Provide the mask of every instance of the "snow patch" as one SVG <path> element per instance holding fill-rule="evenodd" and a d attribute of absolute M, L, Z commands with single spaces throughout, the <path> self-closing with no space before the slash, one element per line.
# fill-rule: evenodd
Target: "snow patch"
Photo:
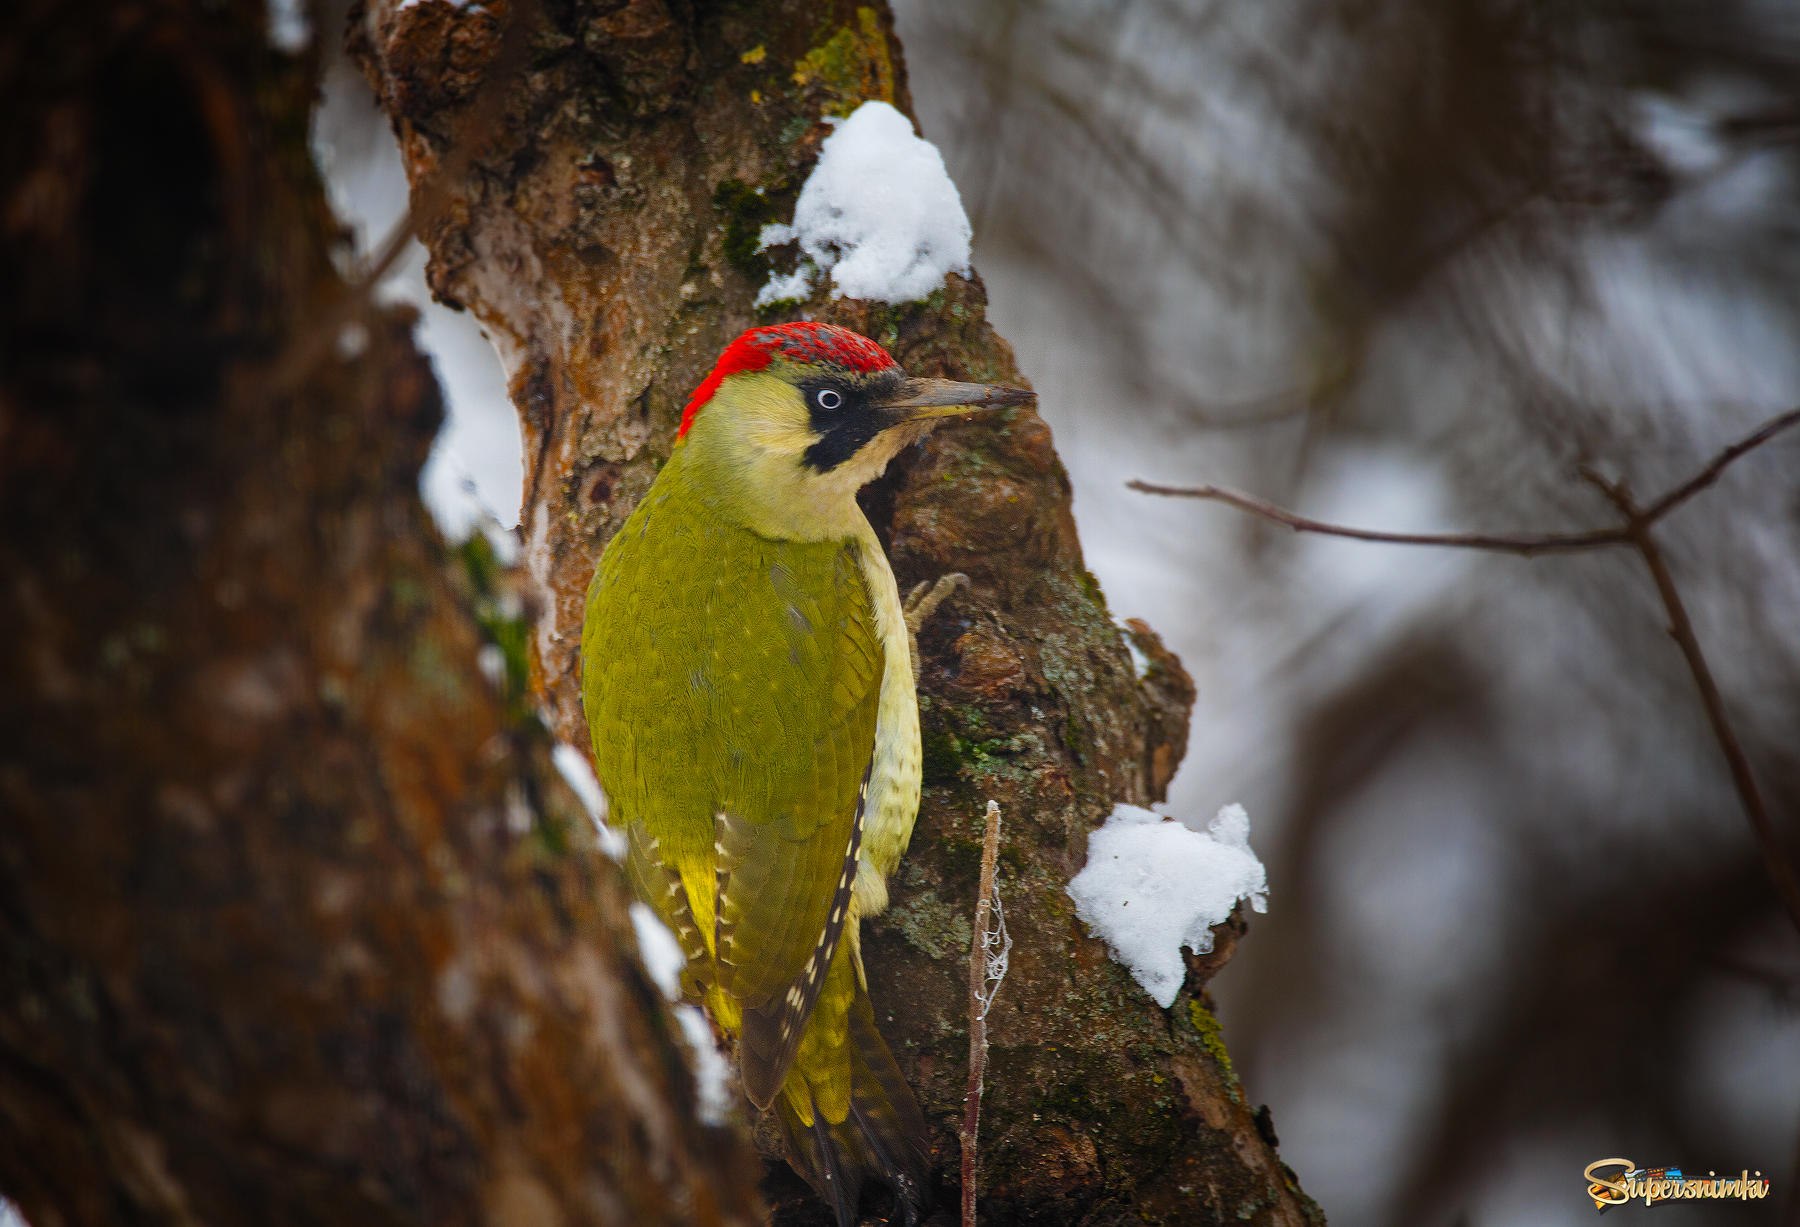
<path fill-rule="evenodd" d="M 1721 165 L 1730 153 L 1711 117 L 1673 97 L 1644 90 L 1636 94 L 1633 100 L 1638 133 L 1677 174 L 1698 175 L 1709 173 Z"/>
<path fill-rule="evenodd" d="M 535 628 L 540 661 L 556 660 L 557 645 L 562 638 L 558 630 L 556 595 L 552 580 L 554 564 L 549 541 L 550 526 L 549 505 L 546 499 L 535 507 L 529 533 L 525 538 L 522 559 L 528 575 L 545 602 L 537 619 Z"/>
<path fill-rule="evenodd" d="M 305 51 L 311 41 L 312 25 L 303 0 L 267 0 L 267 33 L 270 45 L 285 54 L 297 55 Z M 4 1220 L 0 1220 L 0 1227 L 4 1227 Z"/>
<path fill-rule="evenodd" d="M 810 296 L 812 289 L 812 280 L 819 270 L 811 261 L 803 260 L 799 268 L 787 275 L 772 273 L 769 279 L 759 291 L 754 303 L 756 307 L 765 307 L 781 301 L 803 300 Z M 764 235 L 766 241 L 768 233 L 777 227 L 765 227 Z"/>
<path fill-rule="evenodd" d="M 486 680 L 496 689 L 501 688 L 505 682 L 506 672 L 506 662 L 504 652 L 494 643 L 483 644 L 477 651 L 476 660 L 478 669 Z"/>
<path fill-rule="evenodd" d="M 730 1068 L 717 1046 L 711 1026 L 701 1008 L 681 1002 L 680 974 L 686 963 L 676 936 L 647 905 L 635 901 L 628 906 L 643 965 L 666 999 L 676 1004 L 673 1012 L 693 1055 L 691 1067 L 696 1079 L 697 1114 L 703 1123 L 719 1127 L 728 1121 L 732 1101 Z"/>
<path fill-rule="evenodd" d="M 1239 900 L 1248 898 L 1255 912 L 1266 912 L 1266 871 L 1248 845 L 1249 820 L 1242 806 L 1223 806 L 1203 833 L 1139 807 L 1119 803 L 1102 826 L 1090 834 L 1087 864 L 1066 888 L 1080 917 L 1162 1008 L 1171 1007 L 1186 975 L 1181 947 L 1203 954 L 1212 950 L 1212 926 L 1226 920 Z"/>
<path fill-rule="evenodd" d="M 639 946 L 640 956 L 645 969 L 668 1000 L 677 1001 L 681 998 L 680 974 L 685 965 L 685 959 L 676 936 L 651 908 L 641 902 L 634 901 L 629 906 L 629 914 Z"/>
<path fill-rule="evenodd" d="M 761 249 L 797 242 L 806 259 L 793 274 L 772 276 L 757 297 L 758 305 L 809 295 L 815 273 L 829 273 L 833 296 L 897 303 L 922 299 L 941 285 L 949 272 L 969 273 L 971 226 L 938 148 L 914 134 L 911 122 L 889 103 L 870 100 L 841 122 L 822 144 L 818 161 L 798 196 L 792 225 L 769 225 L 761 231 Z"/>
<path fill-rule="evenodd" d="M 418 344 L 431 358 L 444 393 L 446 417 L 419 479 L 420 493 L 445 538 L 458 543 L 478 530 L 486 534 L 507 566 L 518 557 L 517 527 L 523 490 L 522 435 L 506 386 L 511 367 L 503 369 L 494 354 L 512 362 L 505 344 L 492 344 L 470 312 L 454 311 L 433 299 L 425 281 L 426 251 L 415 239 L 406 248 L 375 293 L 379 303 L 407 302 L 419 310 Z M 311 144 L 335 212 L 352 230 L 355 248 L 340 252 L 342 271 L 352 275 L 359 261 L 367 261 L 406 214 L 410 192 L 398 148 L 385 124 L 370 123 L 375 101 L 364 78 L 347 57 L 328 56 L 319 105 L 312 117 Z M 340 359 L 353 360 L 367 348 L 367 328 L 354 322 L 339 331 L 335 346 Z M 305 12 L 303 0 L 268 0 L 272 43 L 287 29 L 276 16 L 284 11 Z"/>
<path fill-rule="evenodd" d="M 568 743 L 559 742 L 552 751 L 552 761 L 565 781 L 580 800 L 595 825 L 601 850 L 614 861 L 622 861 L 627 851 L 626 839 L 621 832 L 607 824 L 609 811 L 604 792 L 593 770 L 588 756 Z"/>
<path fill-rule="evenodd" d="M 720 1127 L 728 1122 L 732 1101 L 730 1067 L 719 1050 L 710 1024 L 700 1007 L 689 1004 L 676 1006 L 675 1014 L 694 1056 L 693 1069 L 696 1079 L 697 1115 L 703 1124 Z"/>
<path fill-rule="evenodd" d="M 1152 668 L 1152 662 L 1136 642 L 1132 629 L 1124 619 L 1114 618 L 1114 624 L 1119 630 L 1133 665 L 1136 677 L 1140 680 L 1147 678 Z"/>

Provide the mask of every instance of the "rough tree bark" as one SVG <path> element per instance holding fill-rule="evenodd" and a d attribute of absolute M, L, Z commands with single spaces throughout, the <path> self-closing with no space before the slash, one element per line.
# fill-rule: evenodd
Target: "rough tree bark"
<path fill-rule="evenodd" d="M 1116 801 L 1144 803 L 1162 795 L 1184 746 L 1192 683 L 1145 627 L 1128 632 L 1153 664 L 1141 680 L 1082 560 L 1070 512 L 1070 489 L 1042 419 L 1021 411 L 939 436 L 902 458 L 865 500 L 903 585 L 960 570 L 973 579 L 922 634 L 927 796 L 891 911 L 869 926 L 868 962 L 878 1014 L 937 1131 L 938 1168 L 953 1180 L 966 1039 L 964 976 L 986 798 L 1006 811 L 1001 884 L 1016 941 L 1009 977 L 993 1012 L 982 1152 L 984 1222 L 1300 1222 L 1318 1219 L 1238 1087 L 1201 986 L 1229 952 L 1194 962 L 1189 987 L 1170 1012 L 1159 1009 L 1081 928 L 1063 888 L 1085 859 L 1087 834 Z M 667 456 L 684 399 L 728 339 L 759 319 L 750 304 L 768 267 L 754 247 L 760 225 L 786 216 L 833 115 L 876 97 L 910 110 L 904 66 L 886 6 L 815 0 L 748 0 L 716 6 L 642 0 L 581 6 L 546 0 L 468 8 L 377 0 L 353 14 L 353 42 L 401 140 L 437 296 L 476 312 L 500 349 L 526 435 L 525 561 L 537 593 L 536 680 L 558 736 L 586 745 L 578 698 L 581 605 L 594 560 Z M 898 307 L 817 299 L 807 309 L 880 339 L 912 373 L 1017 382 L 1011 351 L 986 323 L 981 283 L 955 278 L 926 302 Z M 782 1222 L 824 1221 L 776 1172 L 768 1186 Z M 469 147 L 452 148 L 459 117 L 480 106 L 493 115 Z"/>
<path fill-rule="evenodd" d="M 32 0 L 8 7 L 0 35 L 0 523 L 0 1188 L 39 1227 L 67 1224 L 523 1224 L 757 1221 L 756 1162 L 745 1135 L 696 1125 L 684 1046 L 636 959 L 618 873 L 592 850 L 592 826 L 547 765 L 548 736 L 477 671 L 476 592 L 433 532 L 417 497 L 417 474 L 441 416 L 436 386 L 401 311 L 342 313 L 346 288 L 329 259 L 337 238 L 305 142 L 315 65 L 270 50 L 262 0 L 225 4 L 159 0 L 91 6 Z"/>

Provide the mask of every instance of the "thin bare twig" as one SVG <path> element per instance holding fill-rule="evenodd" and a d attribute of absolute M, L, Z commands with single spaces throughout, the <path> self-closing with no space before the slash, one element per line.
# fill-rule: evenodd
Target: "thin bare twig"
<path fill-rule="evenodd" d="M 1729 465 L 1749 452 L 1761 446 L 1782 432 L 1800 422 L 1800 407 L 1772 418 L 1743 438 L 1727 447 L 1693 477 L 1652 502 L 1642 513 L 1642 521 L 1646 527 L 1661 519 L 1672 509 L 1715 482 Z"/>
<path fill-rule="evenodd" d="M 1001 810 L 992 799 L 987 804 L 978 899 L 970 953 L 969 980 L 969 1067 L 964 1116 L 960 1133 L 961 1149 L 962 1227 L 975 1227 L 977 1140 L 987 1054 L 986 1018 L 1006 972 L 1011 945 L 995 877 Z"/>
<path fill-rule="evenodd" d="M 1624 517 L 1624 523 L 1612 528 L 1566 533 L 1536 534 L 1423 534 L 1384 532 L 1334 524 L 1305 517 L 1258 498 L 1216 486 L 1172 487 L 1133 480 L 1128 487 L 1145 493 L 1220 502 L 1292 530 L 1372 542 L 1481 550 L 1529 557 L 1618 546 L 1632 546 L 1646 564 L 1670 622 L 1670 630 L 1693 677 L 1712 730 L 1725 758 L 1742 808 L 1752 828 L 1765 870 L 1796 930 L 1800 930 L 1800 881 L 1778 838 L 1744 748 L 1728 718 L 1725 705 L 1665 559 L 1650 532 L 1656 523 L 1716 481 L 1732 463 L 1800 422 L 1800 408 L 1776 416 L 1719 452 L 1699 472 L 1643 507 L 1637 504 L 1623 482 L 1611 482 L 1588 469 L 1581 475 L 1602 492 Z"/>
<path fill-rule="evenodd" d="M 1800 970 L 1771 966 L 1753 959 L 1727 951 L 1713 955 L 1709 964 L 1722 973 L 1762 988 L 1785 1005 L 1800 999 Z"/>
<path fill-rule="evenodd" d="M 1797 930 L 1800 930 L 1800 883 L 1776 833 L 1747 756 L 1730 722 L 1722 696 L 1704 656 L 1695 631 L 1666 562 L 1651 533 L 1651 510 L 1638 508 L 1625 482 L 1612 482 L 1591 472 L 1584 475 L 1627 517 L 1626 531 L 1651 575 L 1669 619 L 1669 629 L 1692 674 L 1714 735 L 1724 753 L 1742 808 L 1749 819 L 1767 871 Z M 1707 468 L 1711 475 L 1687 484 L 1683 489 L 1698 490 L 1711 481 L 1730 459 L 1726 457 Z M 1738 445 L 1737 456 L 1750 448 Z"/>
<path fill-rule="evenodd" d="M 368 315 L 376 290 L 415 236 L 415 213 L 410 210 L 388 233 L 375 257 L 354 271 L 349 281 L 339 290 L 279 354 L 271 369 L 265 393 L 269 400 L 278 400 L 296 391 L 349 324 L 360 322 Z"/>
<path fill-rule="evenodd" d="M 1578 533 L 1522 534 L 1401 533 L 1351 527 L 1305 517 L 1259 498 L 1218 486 L 1174 487 L 1134 480 L 1127 483 L 1130 489 L 1149 494 L 1220 502 L 1292 530 L 1370 542 L 1502 552 L 1529 557 L 1551 553 L 1564 553 L 1629 543 L 1621 528 Z"/>
<path fill-rule="evenodd" d="M 1308 532 L 1370 542 L 1499 552 L 1528 557 L 1635 544 L 1631 525 L 1578 532 L 1537 534 L 1405 533 L 1366 529 L 1336 524 L 1303 516 L 1257 497 L 1217 486 L 1178 487 L 1133 480 L 1127 486 L 1142 493 L 1220 502 L 1298 532 Z M 1716 481 L 1729 464 L 1800 422 L 1800 408 L 1771 419 L 1746 437 L 1723 450 L 1698 473 L 1640 510 L 1642 524 L 1649 526 Z"/>

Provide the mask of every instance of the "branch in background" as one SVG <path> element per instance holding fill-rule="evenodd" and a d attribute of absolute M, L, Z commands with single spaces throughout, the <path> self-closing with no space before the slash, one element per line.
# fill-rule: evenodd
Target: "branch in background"
<path fill-rule="evenodd" d="M 1725 755 L 1742 808 L 1750 821 L 1768 874 L 1796 926 L 1800 930 L 1800 885 L 1791 862 L 1784 853 L 1744 749 L 1729 720 L 1722 696 L 1709 668 L 1668 566 L 1650 531 L 1651 513 L 1637 506 L 1624 482 L 1611 482 L 1591 472 L 1584 474 L 1626 517 L 1631 543 L 1645 562 L 1670 620 L 1669 628 L 1693 676 L 1711 727 Z M 1724 457 L 1683 489 L 1698 490 L 1715 478 L 1731 457 Z M 1665 498 L 1658 505 L 1676 505 Z M 1750 448 L 1740 445 L 1738 456 Z M 1760 437 L 1767 438 L 1772 432 L 1765 430 Z"/>
<path fill-rule="evenodd" d="M 1794 409 L 1772 418 L 1743 438 L 1722 450 L 1696 475 L 1653 502 L 1639 514 L 1639 519 L 1644 526 L 1655 523 L 1675 507 L 1714 483 L 1730 464 L 1769 441 L 1777 435 L 1800 422 L 1800 409 Z"/>
<path fill-rule="evenodd" d="M 1637 527 L 1647 528 L 1714 483 L 1730 464 L 1800 421 L 1800 408 L 1773 418 L 1747 436 L 1723 450 L 1696 475 L 1637 512 L 1636 519 L 1614 528 L 1567 533 L 1530 534 L 1396 533 L 1335 524 L 1306 517 L 1256 497 L 1218 486 L 1176 487 L 1134 480 L 1127 487 L 1141 493 L 1219 502 L 1293 530 L 1371 542 L 1469 549 L 1529 557 L 1635 544 Z"/>
<path fill-rule="evenodd" d="M 1776 834 L 1743 746 L 1728 718 L 1723 699 L 1707 663 L 1672 576 L 1650 530 L 1658 521 L 1716 482 L 1729 465 L 1800 422 L 1800 408 L 1776 416 L 1715 455 L 1701 470 L 1644 507 L 1636 504 L 1624 482 L 1613 483 L 1586 468 L 1581 475 L 1601 491 L 1626 519 L 1618 527 L 1569 533 L 1533 534 L 1424 534 L 1384 532 L 1334 524 L 1305 517 L 1258 498 L 1216 486 L 1170 487 L 1134 480 L 1127 486 L 1143 493 L 1220 502 L 1292 530 L 1372 542 L 1481 550 L 1530 557 L 1619 546 L 1635 549 L 1648 567 L 1670 622 L 1670 630 L 1692 674 L 1714 735 L 1727 761 L 1741 805 L 1749 821 L 1767 873 L 1796 930 L 1800 932 L 1800 881 Z"/>
<path fill-rule="evenodd" d="M 1127 487 L 1146 494 L 1220 502 L 1265 520 L 1294 530 L 1369 542 L 1501 552 L 1530 557 L 1552 553 L 1565 553 L 1630 543 L 1622 528 L 1573 533 L 1488 535 L 1483 534 L 1387 532 L 1340 525 L 1305 517 L 1257 497 L 1217 486 L 1173 487 L 1134 480 Z"/>
<path fill-rule="evenodd" d="M 997 803 L 989 799 L 969 968 L 969 1068 L 963 1123 L 960 1131 L 962 1208 L 961 1221 L 964 1227 L 975 1226 L 977 1138 L 987 1052 L 986 1018 L 1007 971 L 1012 941 L 1006 927 L 995 875 L 1001 811 Z"/>

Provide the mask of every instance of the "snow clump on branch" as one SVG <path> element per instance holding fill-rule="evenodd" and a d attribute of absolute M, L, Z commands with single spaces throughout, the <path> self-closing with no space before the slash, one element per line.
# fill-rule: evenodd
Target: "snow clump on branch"
<path fill-rule="evenodd" d="M 922 299 L 940 286 L 949 272 L 969 273 L 972 228 L 937 147 L 915 135 L 910 120 L 887 102 L 869 101 L 844 120 L 827 119 L 837 127 L 823 142 L 816 166 L 799 192 L 792 225 L 767 225 L 760 234 L 760 249 L 797 242 L 805 258 L 793 274 L 773 274 L 757 297 L 757 306 L 810 295 L 816 275 L 829 273 L 833 296 L 897 303 Z"/>
<path fill-rule="evenodd" d="M 595 826 L 600 849 L 614 861 L 623 861 L 628 849 L 624 833 L 608 824 L 609 811 L 604 792 L 594 773 L 589 755 L 564 742 L 558 742 L 552 752 L 552 762 L 582 804 Z"/>
<path fill-rule="evenodd" d="M 700 1007 L 684 1002 L 680 978 L 686 963 L 678 938 L 647 905 L 633 900 L 628 909 L 644 969 L 669 1002 L 693 1057 L 691 1068 L 695 1076 L 697 1115 L 704 1124 L 719 1126 L 729 1121 L 732 1102 L 730 1070 L 717 1045 L 710 1025 Z"/>
<path fill-rule="evenodd" d="M 1203 955 L 1213 949 L 1211 927 L 1227 919 L 1239 900 L 1248 898 L 1255 912 L 1266 912 L 1266 870 L 1248 846 L 1248 816 L 1239 804 L 1222 807 L 1204 834 L 1140 807 L 1118 804 L 1101 828 L 1090 833 L 1087 864 L 1066 888 L 1081 918 L 1163 1009 L 1172 1006 L 1186 976 L 1181 946 Z"/>

